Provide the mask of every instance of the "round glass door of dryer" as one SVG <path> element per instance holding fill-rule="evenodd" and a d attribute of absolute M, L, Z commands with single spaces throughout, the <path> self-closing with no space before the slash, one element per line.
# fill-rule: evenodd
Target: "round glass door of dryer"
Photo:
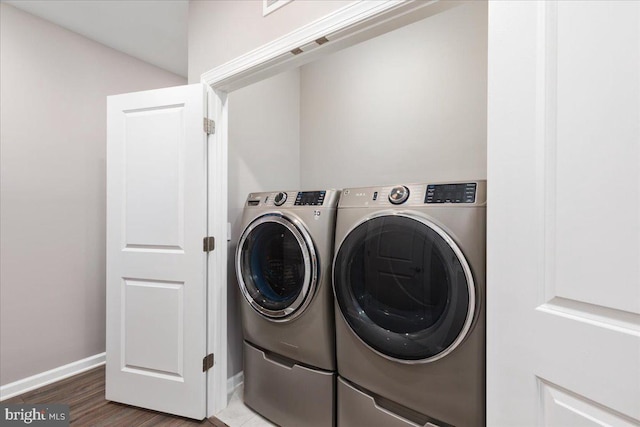
<path fill-rule="evenodd" d="M 315 290 L 317 279 L 317 259 L 312 240 L 306 230 L 295 221 L 279 214 L 271 214 L 257 218 L 244 231 L 239 242 L 236 257 L 236 270 L 241 291 L 250 306 L 263 316 L 276 321 L 290 320 L 303 312 Z"/>
<path fill-rule="evenodd" d="M 424 363 L 438 360 L 451 352 L 462 342 L 469 331 L 473 320 L 476 301 L 474 284 L 470 268 L 461 251 L 453 240 L 437 225 L 421 217 L 397 214 L 388 214 L 369 218 L 350 231 L 340 245 L 334 261 L 334 292 L 342 315 L 351 330 L 364 344 L 383 357 L 404 363 Z"/>

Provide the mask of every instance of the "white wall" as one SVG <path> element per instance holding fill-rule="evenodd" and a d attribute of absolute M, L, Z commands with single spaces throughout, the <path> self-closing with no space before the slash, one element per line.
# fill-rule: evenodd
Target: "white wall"
<path fill-rule="evenodd" d="M 238 303 L 239 293 L 235 271 L 235 253 L 237 241 L 241 232 L 241 218 L 245 200 L 250 192 L 261 191 L 298 189 L 300 185 L 299 149 L 300 121 L 300 74 L 298 68 L 230 93 L 229 98 L 229 172 L 228 179 L 229 183 L 228 218 L 232 225 L 232 235 L 229 247 L 228 280 L 228 373 L 229 377 L 242 370 L 242 332 Z"/>
<path fill-rule="evenodd" d="M 202 0 L 190 0 L 189 5 L 188 67 L 190 83 L 199 82 L 201 74 L 244 54 L 346 5 L 353 2 L 349 0 L 318 1 L 314 0 L 295 0 L 265 17 L 262 13 L 262 1 L 251 0 L 218 1 Z"/>
<path fill-rule="evenodd" d="M 105 351 L 105 193 L 106 95 L 184 84 L 185 79 L 118 52 L 2 3 L 0 7 L 0 198 L 0 384 L 5 384 Z"/>
<path fill-rule="evenodd" d="M 333 188 L 415 182 L 478 179 L 486 178 L 487 13 L 487 4 L 482 1 L 462 5 L 328 56 L 301 68 L 301 183 L 304 188 Z"/>

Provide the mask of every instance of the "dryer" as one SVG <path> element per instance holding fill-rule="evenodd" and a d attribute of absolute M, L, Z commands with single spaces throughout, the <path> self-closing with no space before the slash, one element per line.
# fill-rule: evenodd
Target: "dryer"
<path fill-rule="evenodd" d="M 247 405 L 280 426 L 330 426 L 334 425 L 335 377 L 335 355 L 333 298 L 331 288 L 331 268 L 336 210 L 339 194 L 338 190 L 289 191 L 250 193 L 243 212 L 242 230 L 236 253 L 236 271 L 241 294 L 241 311 L 244 339 L 244 400 Z"/>
<path fill-rule="evenodd" d="M 337 388 L 337 421 L 339 426 L 481 426 L 485 424 L 485 255 L 486 181 L 453 182 L 344 189 L 339 203 L 336 228 L 336 246 L 333 270 L 333 282 L 336 305 L 336 347 L 339 378 Z"/>

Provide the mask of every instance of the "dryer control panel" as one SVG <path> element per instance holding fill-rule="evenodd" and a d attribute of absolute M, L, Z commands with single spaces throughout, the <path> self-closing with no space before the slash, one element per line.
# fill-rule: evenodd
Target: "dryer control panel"
<path fill-rule="evenodd" d="M 424 203 L 475 203 L 477 183 L 472 183 L 440 184 L 428 184 Z"/>
<path fill-rule="evenodd" d="M 385 206 L 396 208 L 424 206 L 444 206 L 455 204 L 462 207 L 467 206 L 484 206 L 486 202 L 486 180 L 446 183 L 411 184 L 379 187 L 369 187 L 351 188 L 343 190 L 340 198 L 339 207 L 373 207 L 380 208 Z"/>

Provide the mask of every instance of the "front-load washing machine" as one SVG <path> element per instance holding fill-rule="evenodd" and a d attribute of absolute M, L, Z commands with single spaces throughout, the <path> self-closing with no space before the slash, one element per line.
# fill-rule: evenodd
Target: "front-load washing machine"
<path fill-rule="evenodd" d="M 247 405 L 280 426 L 333 426 L 335 418 L 335 361 L 333 297 L 331 287 L 331 270 L 336 214 L 339 191 L 335 190 L 317 191 L 292 191 L 252 193 L 248 196 L 243 213 L 242 230 L 236 253 L 236 271 L 241 292 L 241 310 L 244 338 L 244 400 Z"/>
<path fill-rule="evenodd" d="M 486 181 L 465 182 L 343 189 L 338 209 L 336 229 L 336 250 L 333 269 L 333 282 L 336 305 L 336 348 L 339 379 L 337 385 L 337 422 L 340 427 L 363 426 L 481 426 L 485 424 L 485 255 Z"/>

